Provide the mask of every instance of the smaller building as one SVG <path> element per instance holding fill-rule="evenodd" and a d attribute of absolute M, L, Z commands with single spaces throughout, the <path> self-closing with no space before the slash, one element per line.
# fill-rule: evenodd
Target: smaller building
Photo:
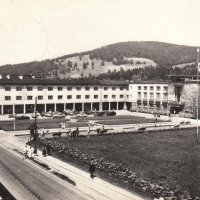
<path fill-rule="evenodd" d="M 132 110 L 137 111 L 144 111 L 148 112 L 159 111 L 167 112 L 168 106 L 168 82 L 163 82 L 161 81 L 157 82 L 147 81 L 144 81 L 140 82 L 133 82 L 129 84 L 129 101 L 131 102 L 132 106 Z"/>

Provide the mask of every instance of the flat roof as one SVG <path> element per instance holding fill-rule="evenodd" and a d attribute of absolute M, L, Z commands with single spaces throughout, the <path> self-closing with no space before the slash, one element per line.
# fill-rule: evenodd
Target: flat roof
<path fill-rule="evenodd" d="M 101 85 L 116 86 L 126 86 L 129 84 L 125 81 L 105 80 L 100 80 L 87 78 L 77 79 L 50 79 L 34 78 L 33 76 L 29 75 L 18 76 L 16 75 L 0 75 L 0 85 L 81 85 Z"/>

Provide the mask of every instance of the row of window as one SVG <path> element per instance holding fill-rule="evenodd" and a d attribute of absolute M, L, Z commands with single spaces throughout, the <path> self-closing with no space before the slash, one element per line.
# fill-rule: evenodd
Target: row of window
<path fill-rule="evenodd" d="M 47 87 L 48 92 L 49 91 L 53 91 L 55 88 L 52 86 L 48 86 L 50 87 Z M 23 87 L 21 86 L 17 86 L 16 89 L 16 91 L 22 91 Z M 29 86 L 26 87 L 27 91 L 32 91 L 33 89 L 33 87 Z M 6 86 L 5 89 L 5 91 L 11 91 L 11 87 L 10 86 Z M 61 86 L 57 87 L 58 92 L 59 91 L 63 91 L 63 87 L 59 87 Z M 44 87 L 38 87 L 38 89 L 37 87 L 38 91 L 43 91 Z M 100 88 L 96 86 L 92 88 L 95 90 L 93 91 L 96 91 Z M 68 92 L 69 91 L 72 91 L 73 87 L 67 87 Z M 91 88 L 87 86 L 86 88 L 85 86 L 85 90 L 88 91 L 91 89 Z M 76 90 L 81 90 L 82 87 L 75 87 Z M 118 88 L 116 87 L 112 87 L 112 90 L 116 90 Z M 103 87 L 104 90 L 108 90 L 108 87 Z M 120 90 L 123 90 L 124 88 L 125 87 L 120 87 Z"/>
<path fill-rule="evenodd" d="M 11 99 L 11 96 L 5 96 L 5 100 L 8 101 L 12 100 Z M 63 95 L 59 95 L 57 96 L 58 100 L 62 100 L 63 99 Z M 53 95 L 48 95 L 48 100 L 53 100 Z M 22 100 L 22 96 L 16 96 L 16 100 Z M 27 100 L 33 100 L 33 96 L 27 96 Z M 43 100 L 43 96 L 41 95 L 39 95 L 38 98 L 38 100 Z M 72 99 L 72 95 L 67 95 L 67 99 Z M 76 95 L 76 99 L 81 99 L 81 95 Z M 90 99 L 90 95 L 85 95 L 85 99 Z M 97 95 L 92 96 L 95 98 L 93 99 L 97 99 L 100 97 Z M 108 99 L 108 95 L 104 95 L 103 97 L 104 99 Z M 115 99 L 116 97 L 116 95 L 112 95 L 112 99 Z M 119 97 L 122 98 L 124 98 L 124 95 L 120 95 Z"/>
<path fill-rule="evenodd" d="M 154 93 L 150 92 L 150 98 L 154 98 Z M 144 92 L 143 94 L 144 98 L 147 98 L 147 92 Z M 156 93 L 156 97 L 160 97 L 161 95 L 161 93 Z M 138 97 L 141 97 L 142 96 L 140 91 L 139 93 L 138 91 Z M 167 97 L 167 93 L 164 93 L 163 96 L 166 97 Z"/>
<path fill-rule="evenodd" d="M 159 91 L 161 90 L 161 86 L 156 86 L 156 90 Z M 167 91 L 169 89 L 167 88 L 169 87 L 165 86 L 164 85 L 163 90 Z M 150 90 L 154 90 L 155 86 L 149 86 Z M 148 86 L 143 86 L 143 89 L 146 90 L 148 89 Z M 138 86 L 138 90 L 141 90 L 142 88 L 142 86 Z"/>

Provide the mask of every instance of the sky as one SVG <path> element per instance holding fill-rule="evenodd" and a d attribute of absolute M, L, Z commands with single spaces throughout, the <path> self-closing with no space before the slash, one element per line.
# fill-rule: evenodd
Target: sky
<path fill-rule="evenodd" d="M 200 0 L 0 0 L 0 65 L 11 64 L 42 60 L 54 58 L 72 53 L 87 51 L 114 43 L 129 41 L 157 41 L 194 46 L 200 46 Z"/>

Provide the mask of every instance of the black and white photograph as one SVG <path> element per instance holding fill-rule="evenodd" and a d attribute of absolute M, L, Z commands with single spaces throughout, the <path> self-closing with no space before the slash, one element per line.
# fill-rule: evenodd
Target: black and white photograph
<path fill-rule="evenodd" d="M 200 200 L 200 0 L 0 0 L 0 200 Z"/>

